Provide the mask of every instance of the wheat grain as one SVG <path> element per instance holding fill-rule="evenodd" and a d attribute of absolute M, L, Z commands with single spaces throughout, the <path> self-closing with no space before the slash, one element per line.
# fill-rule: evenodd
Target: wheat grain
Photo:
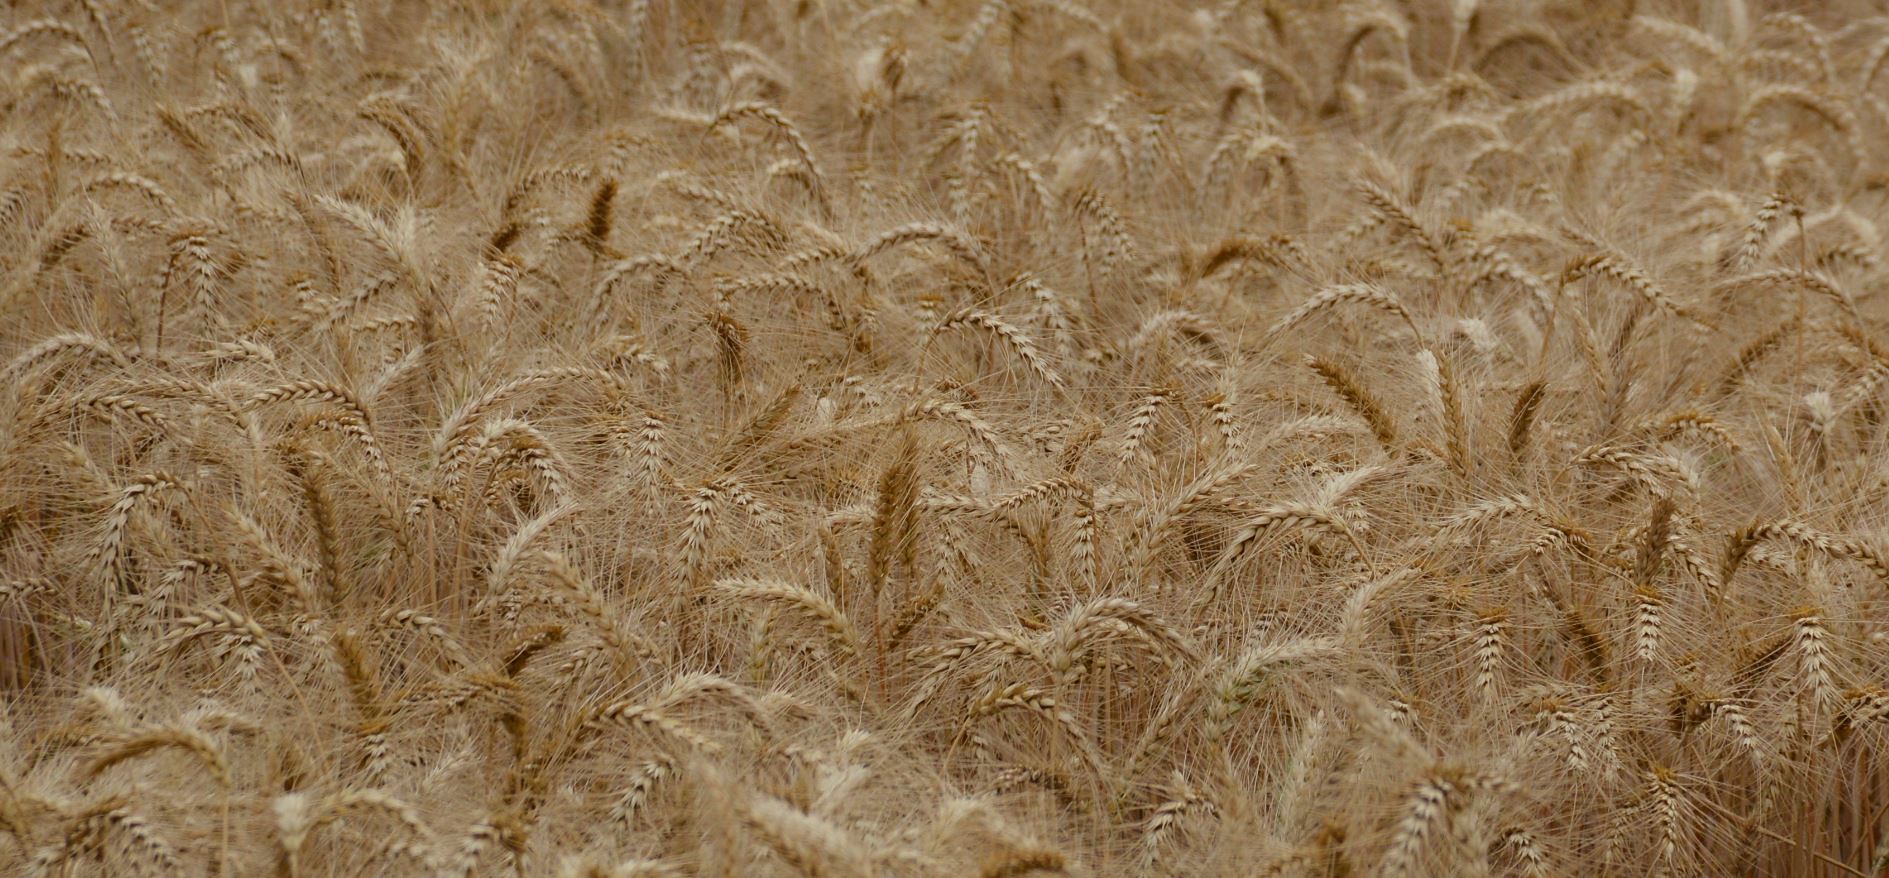
<path fill-rule="evenodd" d="M 0 36 L 10 72 L 0 154 L 0 837 L 0 874 L 588 875 L 1463 874 L 1860 874 L 1883 846 L 1884 592 L 1882 430 L 1889 417 L 1879 205 L 1887 39 L 1863 2 L 1675 4 L 1071 2 L 553 4 L 540 9 L 337 2 L 120 4 L 18 0 Z"/>

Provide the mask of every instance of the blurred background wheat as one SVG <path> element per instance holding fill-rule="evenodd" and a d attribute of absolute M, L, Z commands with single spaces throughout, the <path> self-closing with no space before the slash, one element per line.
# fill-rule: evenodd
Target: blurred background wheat
<path fill-rule="evenodd" d="M 23 875 L 1334 876 L 1889 875 L 1889 318 L 1880 224 L 1889 208 L 1889 20 L 1880 3 L 1210 0 L 461 0 L 22 0 L 0 20 L 0 872 Z"/>

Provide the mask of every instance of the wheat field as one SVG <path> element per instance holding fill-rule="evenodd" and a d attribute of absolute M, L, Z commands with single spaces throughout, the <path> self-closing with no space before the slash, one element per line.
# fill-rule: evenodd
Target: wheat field
<path fill-rule="evenodd" d="M 1889 279 L 1880 224 L 1889 214 L 1889 20 L 1881 3 L 1681 0 L 554 0 L 17 0 L 0 19 L 0 874 L 30 876 L 1404 876 L 1889 875 Z"/>

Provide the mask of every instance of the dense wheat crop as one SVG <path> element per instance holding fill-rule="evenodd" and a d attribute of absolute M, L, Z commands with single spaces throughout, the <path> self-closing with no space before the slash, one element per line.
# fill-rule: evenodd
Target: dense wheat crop
<path fill-rule="evenodd" d="M 558 0 L 22 0 L 0 12 L 0 865 L 4 875 L 1345 876 L 1889 875 L 1889 279 L 1880 224 L 1889 213 L 1889 18 L 1876 2 L 1506 0 Z"/>

